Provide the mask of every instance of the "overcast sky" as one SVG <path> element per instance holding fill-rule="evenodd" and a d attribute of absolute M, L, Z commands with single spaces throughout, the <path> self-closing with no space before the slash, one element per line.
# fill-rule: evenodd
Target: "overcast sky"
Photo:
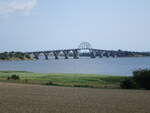
<path fill-rule="evenodd" d="M 46 50 L 56 49 L 71 48 L 76 48 L 82 41 L 90 42 L 94 48 L 105 49 L 112 49 L 116 50 L 118 49 L 136 51 L 150 51 L 150 0 L 0 0 L 0 51 L 23 51 Z"/>

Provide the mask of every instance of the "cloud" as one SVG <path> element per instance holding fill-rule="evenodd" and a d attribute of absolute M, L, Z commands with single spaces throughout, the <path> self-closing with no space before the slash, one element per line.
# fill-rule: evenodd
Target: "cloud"
<path fill-rule="evenodd" d="M 36 6 L 37 0 L 4 0 L 0 1 L 0 14 L 8 14 L 18 12 L 28 13 Z"/>

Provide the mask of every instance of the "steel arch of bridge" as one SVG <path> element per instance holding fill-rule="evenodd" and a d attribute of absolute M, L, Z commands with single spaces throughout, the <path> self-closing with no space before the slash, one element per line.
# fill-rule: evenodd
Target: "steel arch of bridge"
<path fill-rule="evenodd" d="M 92 49 L 92 47 L 90 43 L 88 42 L 83 42 L 79 44 L 78 49 L 82 50 L 91 49 Z"/>

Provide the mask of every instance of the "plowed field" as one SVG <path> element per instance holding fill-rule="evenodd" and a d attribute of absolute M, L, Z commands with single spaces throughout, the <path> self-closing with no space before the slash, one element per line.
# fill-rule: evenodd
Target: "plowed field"
<path fill-rule="evenodd" d="M 102 89 L 82 88 L 59 87 L 51 86 L 29 85 L 20 84 L 8 83 L 0 83 L 0 113 L 150 113 L 150 91 L 136 90 L 129 90 L 107 89 Z"/>

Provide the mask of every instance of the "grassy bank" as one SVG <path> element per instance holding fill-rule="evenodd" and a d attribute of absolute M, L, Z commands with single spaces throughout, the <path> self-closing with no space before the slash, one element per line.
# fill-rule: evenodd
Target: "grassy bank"
<path fill-rule="evenodd" d="M 86 74 L 42 74 L 29 72 L 21 71 L 0 71 L 0 82 L 10 82 L 19 83 L 34 84 L 49 85 L 62 86 L 79 87 L 85 87 L 102 88 L 119 88 L 120 81 L 126 77 L 124 76 L 116 76 L 104 75 Z M 20 78 L 20 80 L 7 80 L 7 78 L 14 74 L 19 76 Z"/>

